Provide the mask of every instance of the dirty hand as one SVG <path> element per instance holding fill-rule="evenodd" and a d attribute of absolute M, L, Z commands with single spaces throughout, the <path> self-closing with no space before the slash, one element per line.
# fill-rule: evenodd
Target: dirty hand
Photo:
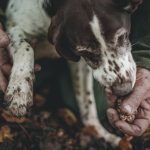
<path fill-rule="evenodd" d="M 9 39 L 7 35 L 3 30 L 1 23 L 0 26 L 0 90 L 3 92 L 5 92 L 8 82 L 7 84 L 7 78 L 10 73 L 11 67 L 11 66 L 8 56 L 9 58 L 8 52 L 7 54 L 6 48 L 8 47 L 9 43 Z"/>
<path fill-rule="evenodd" d="M 120 119 L 119 115 L 115 107 L 116 102 L 117 98 L 111 91 L 112 90 L 106 90 L 106 92 L 108 99 L 108 105 L 107 114 L 109 121 L 113 127 L 117 128 L 118 129 L 122 132 L 129 135 L 138 136 L 142 135 L 150 125 L 150 71 L 142 68 L 139 68 L 137 72 L 137 77 L 135 86 L 132 93 L 129 96 L 122 100 L 120 108 L 123 113 L 128 115 L 132 115 L 136 112 L 135 118 L 133 122 L 131 123 L 129 123 Z"/>
<path fill-rule="evenodd" d="M 8 78 L 10 74 L 12 66 L 11 62 L 11 58 L 9 54 L 8 46 L 10 42 L 10 40 L 8 36 L 3 30 L 1 23 L 0 24 L 0 92 L 1 90 L 4 94 L 5 93 L 8 83 Z M 40 69 L 41 69 L 39 65 L 35 65 L 35 71 L 40 71 Z"/>

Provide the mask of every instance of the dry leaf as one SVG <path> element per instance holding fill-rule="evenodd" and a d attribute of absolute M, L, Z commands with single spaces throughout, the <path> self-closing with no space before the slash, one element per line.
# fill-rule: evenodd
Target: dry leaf
<path fill-rule="evenodd" d="M 13 135 L 11 132 L 11 129 L 7 126 L 3 126 L 2 128 L 1 126 L 0 135 L 0 143 L 1 143 L 5 142 L 3 141 L 7 139 L 12 141 L 14 136 Z"/>
<path fill-rule="evenodd" d="M 25 117 L 18 118 L 14 116 L 7 111 L 3 110 L 1 115 L 7 122 L 16 123 L 23 123 L 30 122 L 30 120 Z"/>
<path fill-rule="evenodd" d="M 125 135 L 125 137 L 123 137 L 119 144 L 120 149 L 123 150 L 132 150 L 132 146 L 131 142 L 133 138 L 133 136 Z"/>
<path fill-rule="evenodd" d="M 88 127 L 84 127 L 82 130 L 82 132 L 86 135 L 94 136 L 94 137 L 98 135 L 98 133 L 94 126 L 86 126 Z"/>
<path fill-rule="evenodd" d="M 77 122 L 77 118 L 76 117 L 69 109 L 65 108 L 61 109 L 58 111 L 59 118 L 60 116 L 66 124 L 70 126 L 74 126 Z"/>
<path fill-rule="evenodd" d="M 37 93 L 34 97 L 34 102 L 37 107 L 40 107 L 44 105 L 46 101 L 45 97 L 42 96 L 38 94 Z"/>

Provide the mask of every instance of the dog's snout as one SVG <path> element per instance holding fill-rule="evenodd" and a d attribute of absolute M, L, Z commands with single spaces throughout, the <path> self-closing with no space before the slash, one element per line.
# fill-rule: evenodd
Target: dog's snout
<path fill-rule="evenodd" d="M 117 82 L 113 84 L 115 85 L 112 86 L 112 89 L 113 93 L 117 96 L 124 96 L 128 94 L 132 91 L 132 83 L 128 81 L 129 82 L 125 82 L 121 84 Z"/>

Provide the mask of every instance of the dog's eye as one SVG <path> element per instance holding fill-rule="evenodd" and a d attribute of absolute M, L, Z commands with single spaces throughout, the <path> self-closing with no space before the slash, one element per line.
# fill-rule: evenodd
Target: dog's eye
<path fill-rule="evenodd" d="M 124 35 L 121 35 L 120 37 L 119 35 L 118 42 L 121 42 L 122 43 L 124 39 Z"/>
<path fill-rule="evenodd" d="M 124 43 L 125 41 L 126 43 L 127 34 L 123 34 L 119 36 L 118 39 L 118 43 L 119 45 L 123 45 Z"/>

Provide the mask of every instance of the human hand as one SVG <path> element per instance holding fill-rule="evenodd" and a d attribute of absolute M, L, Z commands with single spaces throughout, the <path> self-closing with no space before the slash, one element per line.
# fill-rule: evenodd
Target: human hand
<path fill-rule="evenodd" d="M 0 92 L 1 90 L 4 94 L 5 93 L 8 83 L 8 78 L 11 72 L 13 62 L 11 62 L 11 57 L 9 51 L 8 46 L 10 42 L 10 40 L 8 36 L 3 30 L 1 23 L 0 25 Z M 36 64 L 35 66 L 35 70 L 36 72 L 41 70 L 41 66 Z"/>
<path fill-rule="evenodd" d="M 10 41 L 7 35 L 3 30 L 1 23 L 0 26 L 0 90 L 3 92 L 5 92 L 8 82 L 7 83 L 7 78 L 10 73 L 11 67 L 10 61 L 9 60 L 9 56 L 6 50 L 6 49 L 8 46 Z"/>
<path fill-rule="evenodd" d="M 133 115 L 137 110 L 134 121 L 131 123 L 129 123 L 120 119 L 120 117 L 115 107 L 116 102 L 117 98 L 110 90 L 106 90 L 107 95 L 108 99 L 108 105 L 107 114 L 109 121 L 113 127 L 117 128 L 122 132 L 129 135 L 138 136 L 142 135 L 150 125 L 150 71 L 140 68 L 142 69 L 138 69 L 137 74 L 137 78 L 135 86 L 132 93 L 124 99 L 122 99 L 121 106 L 120 105 L 121 112 L 122 112 L 127 115 Z"/>

